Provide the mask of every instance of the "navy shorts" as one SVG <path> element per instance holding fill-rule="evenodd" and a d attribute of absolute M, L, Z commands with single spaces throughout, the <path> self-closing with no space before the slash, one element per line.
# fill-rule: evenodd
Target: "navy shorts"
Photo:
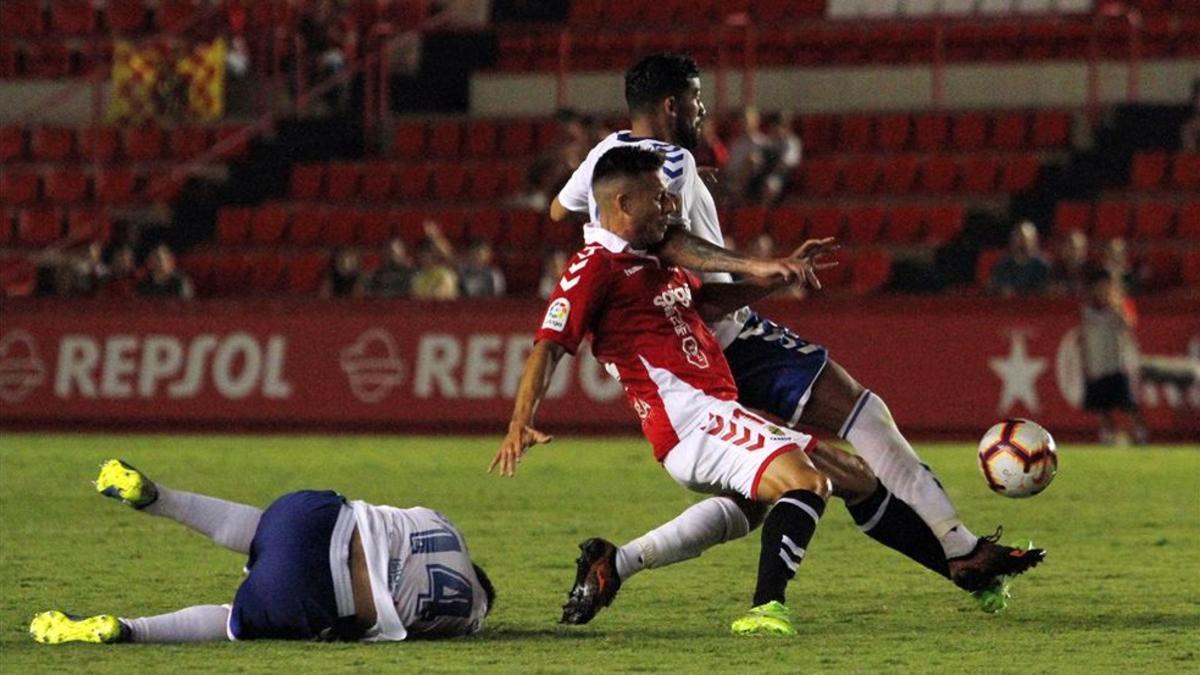
<path fill-rule="evenodd" d="M 1085 410 L 1099 412 L 1104 412 L 1115 409 L 1131 411 L 1136 409 L 1129 377 L 1123 373 L 1115 373 L 1086 382 L 1084 406 Z"/>
<path fill-rule="evenodd" d="M 825 347 L 804 341 L 791 330 L 753 313 L 739 335 L 724 351 L 739 392 L 738 400 L 742 405 L 772 414 L 794 426 L 808 400 L 813 384 L 829 360 Z"/>
<path fill-rule="evenodd" d="M 349 538 L 353 531 L 353 515 L 343 516 L 346 500 L 334 491 L 299 491 L 282 496 L 270 505 L 262 515 L 250 548 L 246 577 L 236 593 L 229 620 L 229 632 L 234 639 L 329 639 L 331 633 L 347 623 L 338 621 L 340 612 L 331 565 L 333 549 L 345 543 L 342 553 L 348 556 Z M 349 571 L 347 566 L 344 573 L 347 580 Z M 351 622 L 353 612 L 351 595 Z"/>

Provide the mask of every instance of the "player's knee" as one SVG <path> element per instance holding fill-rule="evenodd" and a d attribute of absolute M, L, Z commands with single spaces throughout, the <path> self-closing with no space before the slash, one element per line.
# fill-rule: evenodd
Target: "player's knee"
<path fill-rule="evenodd" d="M 828 499 L 832 492 L 832 484 L 826 476 L 809 465 L 808 467 L 798 468 L 783 480 L 778 491 L 781 494 L 795 490 L 802 490 L 815 493 L 824 499 Z"/>
<path fill-rule="evenodd" d="M 847 454 L 842 465 L 842 473 L 834 483 L 834 492 L 848 503 L 853 504 L 866 499 L 875 491 L 878 481 L 877 477 L 866 461 L 859 456 Z"/>

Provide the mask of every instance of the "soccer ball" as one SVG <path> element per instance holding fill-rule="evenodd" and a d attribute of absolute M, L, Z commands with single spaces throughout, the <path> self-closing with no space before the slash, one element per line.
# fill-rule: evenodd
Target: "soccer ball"
<path fill-rule="evenodd" d="M 1033 496 L 1043 491 L 1056 475 L 1058 462 L 1055 443 L 1049 432 L 1035 422 L 1025 419 L 1009 419 L 994 425 L 984 435 L 979 445 L 978 456 L 980 469 L 991 490 L 1006 497 L 1021 498 Z"/>

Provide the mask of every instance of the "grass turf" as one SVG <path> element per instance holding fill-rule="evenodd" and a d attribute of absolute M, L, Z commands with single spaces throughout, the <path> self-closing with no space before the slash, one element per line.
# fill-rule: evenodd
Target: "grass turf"
<path fill-rule="evenodd" d="M 613 606 L 584 628 L 555 623 L 573 575 L 577 542 L 597 533 L 622 542 L 669 518 L 695 500 L 655 466 L 642 440 L 569 439 L 532 451 L 514 481 L 484 474 L 497 439 L 384 437 L 87 436 L 6 434 L 0 440 L 0 665 L 5 672 L 80 670 L 118 672 L 333 672 L 356 669 L 540 671 L 805 671 L 1180 672 L 1200 669 L 1200 582 L 1200 454 L 1195 446 L 1120 450 L 1070 446 L 1060 449 L 1060 475 L 1047 492 L 1031 500 L 1008 500 L 987 492 L 967 445 L 925 445 L 921 448 L 978 534 L 1004 522 L 1008 542 L 1030 538 L 1051 551 L 1047 563 L 1015 582 L 1011 610 L 1000 616 L 985 615 L 948 583 L 859 534 L 840 505 L 830 507 L 788 597 L 801 634 L 795 639 L 737 639 L 728 634 L 728 623 L 744 609 L 753 589 L 757 536 L 716 548 L 695 561 L 645 573 L 628 583 Z M 192 604 L 229 602 L 244 560 L 167 520 L 144 516 L 95 494 L 90 484 L 100 459 L 121 456 L 166 485 L 260 505 L 293 488 L 329 487 L 374 503 L 435 506 L 455 520 L 498 587 L 499 600 L 484 635 L 462 641 L 373 645 L 270 642 L 164 646 L 35 645 L 25 633 L 33 612 L 53 608 L 79 613 L 154 614 Z"/>

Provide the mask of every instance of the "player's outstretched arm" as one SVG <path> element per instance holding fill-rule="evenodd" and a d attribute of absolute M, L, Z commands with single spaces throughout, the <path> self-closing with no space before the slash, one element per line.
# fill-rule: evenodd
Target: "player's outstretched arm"
<path fill-rule="evenodd" d="M 588 219 L 586 213 L 573 211 L 565 207 L 556 196 L 551 202 L 549 209 L 549 215 L 551 220 L 555 222 L 577 223 L 580 224 L 587 222 Z"/>
<path fill-rule="evenodd" d="M 498 466 L 500 475 L 510 477 L 515 475 L 516 466 L 530 446 L 550 442 L 553 437 L 532 427 L 533 416 L 548 388 L 555 369 L 565 352 L 564 346 L 549 340 L 540 340 L 535 345 L 525 364 L 516 395 L 513 413 L 505 438 L 488 468 L 489 473 Z"/>
<path fill-rule="evenodd" d="M 753 277 L 767 277 L 780 276 L 786 281 L 812 285 L 821 288 L 814 272 L 821 268 L 816 262 L 815 257 L 829 251 L 833 245 L 833 239 L 809 240 L 790 256 L 785 258 L 763 259 L 753 257 L 715 245 L 686 231 L 682 226 L 674 225 L 668 228 L 663 242 L 655 252 L 670 263 L 702 273 L 722 272 Z"/>

